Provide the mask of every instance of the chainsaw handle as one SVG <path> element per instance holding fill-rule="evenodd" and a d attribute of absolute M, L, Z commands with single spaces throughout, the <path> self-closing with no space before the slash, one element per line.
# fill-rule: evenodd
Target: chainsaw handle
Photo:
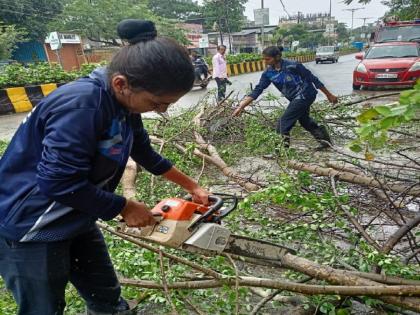
<path fill-rule="evenodd" d="M 191 230 L 200 223 L 205 222 L 213 215 L 219 210 L 220 210 L 223 205 L 223 200 L 221 197 L 214 195 L 209 195 L 208 199 L 209 199 L 210 202 L 213 202 L 213 205 L 209 207 L 209 209 L 196 221 L 188 228 Z"/>
<path fill-rule="evenodd" d="M 213 203 L 211 204 L 213 205 L 209 206 L 209 210 L 206 213 L 211 210 L 213 211 L 212 214 L 215 211 L 219 210 L 223 205 L 224 202 L 222 198 L 218 196 L 214 195 L 209 195 L 208 198 L 209 202 Z M 183 199 L 187 200 L 188 201 L 192 201 L 192 196 L 188 194 Z"/>

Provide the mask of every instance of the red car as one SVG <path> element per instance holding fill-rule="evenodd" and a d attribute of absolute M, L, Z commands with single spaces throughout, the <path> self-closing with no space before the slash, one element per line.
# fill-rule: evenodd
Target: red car
<path fill-rule="evenodd" d="M 365 55 L 362 53 L 357 54 L 355 58 L 361 60 L 353 72 L 353 89 L 358 90 L 362 87 L 383 86 L 413 86 L 420 77 L 420 45 L 416 42 L 388 42 L 375 44 L 367 51 Z"/>

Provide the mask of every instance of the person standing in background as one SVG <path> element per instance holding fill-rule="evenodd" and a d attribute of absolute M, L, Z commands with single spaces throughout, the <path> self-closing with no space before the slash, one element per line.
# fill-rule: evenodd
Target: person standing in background
<path fill-rule="evenodd" d="M 220 44 L 217 48 L 217 53 L 212 59 L 213 72 L 213 76 L 217 84 L 218 90 L 217 100 L 220 102 L 225 98 L 226 88 L 226 83 L 230 83 L 227 78 L 227 64 L 225 56 L 226 46 Z"/>

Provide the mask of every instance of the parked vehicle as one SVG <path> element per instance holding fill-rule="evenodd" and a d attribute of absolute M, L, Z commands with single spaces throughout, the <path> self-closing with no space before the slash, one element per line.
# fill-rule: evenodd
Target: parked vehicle
<path fill-rule="evenodd" d="M 412 21 L 390 21 L 384 22 L 380 25 L 377 28 L 371 35 L 370 41 L 375 43 L 379 43 L 401 41 L 420 41 L 420 19 L 416 19 Z"/>
<path fill-rule="evenodd" d="M 318 48 L 317 47 L 315 59 L 317 64 L 320 62 L 330 61 L 333 63 L 338 62 L 339 56 L 339 54 L 338 47 L 332 46 L 322 46 Z"/>
<path fill-rule="evenodd" d="M 356 54 L 356 59 L 362 60 L 356 67 L 353 73 L 353 89 L 358 90 L 362 87 L 381 86 L 413 86 L 420 77 L 420 47 L 419 43 L 413 42 L 387 42 L 389 43 L 375 44 L 365 54 L 361 53 Z"/>

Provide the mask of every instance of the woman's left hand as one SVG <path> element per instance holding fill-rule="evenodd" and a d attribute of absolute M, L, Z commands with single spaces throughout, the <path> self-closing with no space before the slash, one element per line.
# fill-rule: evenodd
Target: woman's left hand
<path fill-rule="evenodd" d="M 199 203 L 205 205 L 209 205 L 209 200 L 208 198 L 210 194 L 210 192 L 199 186 L 198 187 L 189 192 L 192 196 L 192 200 L 197 203 Z"/>

